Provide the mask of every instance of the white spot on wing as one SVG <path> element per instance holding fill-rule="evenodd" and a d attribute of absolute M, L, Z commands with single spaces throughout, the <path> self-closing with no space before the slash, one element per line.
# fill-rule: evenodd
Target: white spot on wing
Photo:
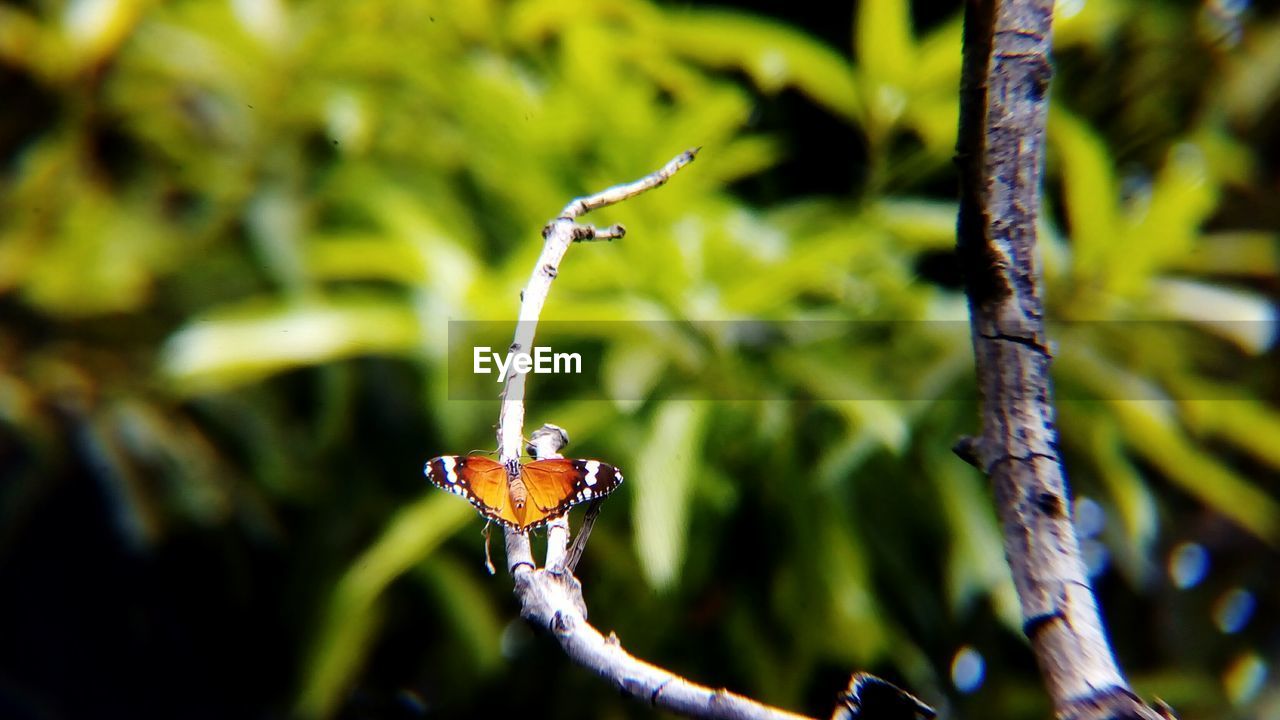
<path fill-rule="evenodd" d="M 592 489 L 589 486 L 581 491 L 580 496 L 584 499 L 589 499 L 592 497 L 593 493 Z"/>
<path fill-rule="evenodd" d="M 459 481 L 455 471 L 456 461 L 452 456 L 442 456 L 439 460 L 443 474 L 447 482 L 454 485 Z"/>
<path fill-rule="evenodd" d="M 595 485 L 597 481 L 597 475 L 599 471 L 601 463 L 594 460 L 589 460 L 585 462 L 585 467 L 587 471 L 584 480 L 588 488 Z"/>

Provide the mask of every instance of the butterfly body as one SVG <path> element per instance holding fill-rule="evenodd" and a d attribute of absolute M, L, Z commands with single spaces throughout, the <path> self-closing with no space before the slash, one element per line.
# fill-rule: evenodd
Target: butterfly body
<path fill-rule="evenodd" d="M 521 532 L 540 527 L 550 520 L 561 515 L 574 505 L 609 494 L 621 484 L 623 477 L 617 467 L 595 460 L 557 458 L 531 461 L 519 465 L 518 473 L 509 472 L 506 465 L 480 455 L 442 456 L 427 461 L 423 473 L 436 486 L 466 498 L 485 517 Z"/>

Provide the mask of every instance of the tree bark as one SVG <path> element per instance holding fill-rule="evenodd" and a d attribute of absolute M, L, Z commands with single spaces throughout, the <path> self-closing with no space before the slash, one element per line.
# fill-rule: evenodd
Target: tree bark
<path fill-rule="evenodd" d="M 1021 604 L 1024 631 L 1031 642 L 1058 718 L 1159 718 L 1167 716 L 1144 704 L 1128 687 L 1108 642 L 1074 533 L 1071 499 L 1058 449 L 1048 372 L 1051 358 L 1045 335 L 1035 248 L 1049 83 L 1052 72 L 1049 55 L 1053 0 L 970 0 L 966 7 L 958 158 L 961 186 L 957 249 L 964 270 L 971 314 L 971 332 L 982 404 L 982 435 L 960 441 L 956 452 L 987 473 L 993 484 L 1009 562 Z"/>

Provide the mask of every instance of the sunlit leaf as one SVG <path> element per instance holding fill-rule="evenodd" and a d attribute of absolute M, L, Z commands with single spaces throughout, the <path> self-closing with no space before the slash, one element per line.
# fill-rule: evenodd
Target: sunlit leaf
<path fill-rule="evenodd" d="M 1074 273 L 1085 281 L 1109 270 L 1103 266 L 1115 256 L 1114 240 L 1122 233 L 1116 206 L 1118 188 L 1105 145 L 1093 131 L 1065 110 L 1053 106 L 1049 114 L 1048 137 L 1053 152 L 1051 156 L 1060 167 L 1067 217 L 1071 230 Z"/>
<path fill-rule="evenodd" d="M 385 280 L 408 285 L 423 281 L 425 271 L 420 253 L 408 244 L 369 233 L 341 233 L 312 238 L 306 248 L 306 267 L 308 275 L 318 280 L 361 279 Z"/>
<path fill-rule="evenodd" d="M 373 353 L 402 353 L 414 348 L 419 336 L 418 321 L 412 310 L 397 303 L 367 298 L 323 302 L 261 303 L 235 311 L 227 311 L 193 323 L 171 337 L 164 351 L 164 371 L 183 392 L 206 391 L 250 382 L 287 369 Z"/>
<path fill-rule="evenodd" d="M 1184 421 L 1196 434 L 1217 438 L 1247 451 L 1273 468 L 1280 469 L 1280 443 L 1275 442 L 1280 436 L 1280 414 L 1263 403 L 1252 399 L 1215 399 L 1216 394 L 1231 395 L 1228 388 L 1217 388 L 1209 384 L 1198 384 L 1182 388 L 1188 399 L 1179 403 Z"/>
<path fill-rule="evenodd" d="M 1217 189 L 1210 176 L 1202 150 L 1192 143 L 1184 142 L 1172 149 L 1166 162 L 1145 196 L 1132 203 L 1127 214 L 1128 231 L 1124 236 L 1127 240 L 1122 254 L 1113 255 L 1116 261 L 1113 273 L 1118 280 L 1116 289 L 1123 293 L 1130 293 L 1148 278 L 1149 273 L 1162 269 L 1169 258 L 1185 254 L 1196 242 L 1201 224 L 1206 221 L 1216 201 Z"/>
<path fill-rule="evenodd" d="M 112 53 L 134 27 L 146 3 L 141 0 L 117 0 L 110 2 L 90 0 L 72 0 L 62 16 L 62 29 L 72 50 L 78 55 L 79 64 L 84 67 L 100 62 Z"/>
<path fill-rule="evenodd" d="M 1280 544 L 1280 504 L 1247 479 L 1232 470 L 1204 451 L 1197 448 L 1176 432 L 1169 418 L 1156 403 L 1133 401 L 1114 401 L 1109 404 L 1125 434 L 1127 443 L 1145 460 L 1153 465 L 1181 489 L 1268 543 Z"/>
<path fill-rule="evenodd" d="M 913 34 L 910 25 L 910 5 L 896 0 L 867 0 L 857 4 L 855 47 L 864 85 L 864 98 L 874 122 L 881 127 L 892 125 L 904 109 L 907 101 L 907 87 L 915 68 L 916 56 Z"/>
<path fill-rule="evenodd" d="M 610 349 L 604 360 L 603 373 L 607 395 L 622 407 L 637 407 L 659 381 L 667 363 L 666 357 L 655 348 L 646 344 L 621 342 Z"/>
<path fill-rule="evenodd" d="M 949 251 L 954 248 L 956 240 L 956 227 L 958 208 L 955 203 L 935 200 L 893 197 L 885 199 L 876 205 L 872 211 L 875 217 L 889 232 L 912 248 L 922 250 L 940 249 Z"/>
<path fill-rule="evenodd" d="M 1250 354 L 1258 354 L 1272 347 L 1277 338 L 1278 322 L 1276 306 L 1266 299 L 1254 293 L 1185 280 L 1163 279 L 1152 284 L 1152 308 L 1162 310 L 1177 318 L 1189 320 L 1208 331 L 1233 342 L 1243 351 Z"/>
<path fill-rule="evenodd" d="M 952 19 L 939 25 L 920 40 L 916 52 L 916 62 L 910 69 L 909 77 L 915 88 L 923 90 L 928 89 L 942 90 L 947 87 L 954 88 L 959 81 L 962 56 L 963 14 L 958 12 Z"/>
<path fill-rule="evenodd" d="M 634 463 L 634 479 L 629 478 L 635 490 L 634 515 L 635 541 L 641 567 L 647 581 L 655 588 L 668 588 L 674 584 L 686 551 L 692 486 L 700 473 L 698 459 L 708 409 L 705 402 L 671 402 L 662 404 L 655 413 L 647 437 L 637 447 L 640 451 Z"/>
<path fill-rule="evenodd" d="M 789 86 L 796 87 L 819 103 L 850 119 L 857 119 L 862 111 L 853 69 L 834 51 L 811 38 L 781 25 L 767 22 L 741 14 L 712 10 L 686 10 L 666 17 L 664 30 L 673 51 L 713 67 L 733 67 L 747 72 L 762 89 L 772 93 Z"/>

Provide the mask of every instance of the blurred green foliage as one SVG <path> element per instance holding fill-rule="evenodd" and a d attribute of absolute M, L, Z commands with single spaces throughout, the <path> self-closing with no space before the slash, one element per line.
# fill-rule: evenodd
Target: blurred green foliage
<path fill-rule="evenodd" d="M 540 397 L 533 378 L 528 422 L 568 427 L 575 452 L 623 466 L 629 481 L 609 502 L 581 567 L 593 620 L 647 660 L 788 707 L 823 715 L 851 669 L 881 671 L 958 715 L 1010 718 L 1045 716 L 984 482 L 947 450 L 977 423 L 964 303 L 955 274 L 952 175 L 962 25 L 958 6 L 915 23 L 907 3 L 867 0 L 847 10 L 851 54 L 791 25 L 738 10 L 634 0 L 407 2 L 73 0 L 0 7 L 5 166 L 0 193 L 0 406 L 7 482 L 2 492 L 8 626 L 54 623 L 57 609 L 81 619 L 70 636 L 19 633 L 2 658 L 6 705 L 134 715 L 204 707 L 210 716 L 403 717 L 505 713 L 583 717 L 644 716 L 519 623 L 508 580 L 483 573 L 481 522 L 466 504 L 427 488 L 418 472 L 427 456 L 491 447 L 498 402 L 448 400 L 447 320 L 510 320 L 539 248 L 538 229 L 572 197 L 646 174 L 689 145 L 704 152 L 668 186 L 588 219 L 628 225 L 626 240 L 572 248 L 544 312 L 544 320 L 878 320 L 852 352 L 800 329 L 764 349 L 695 325 L 648 325 L 664 332 L 602 335 L 604 389 L 619 402 Z M 1118 654 L 1142 693 L 1159 693 L 1188 717 L 1275 717 L 1280 690 L 1257 679 L 1277 662 L 1275 554 L 1280 540 L 1280 424 L 1274 342 L 1278 267 L 1275 197 L 1280 18 L 1231 3 L 1060 2 L 1041 255 L 1056 347 L 1062 446 L 1076 487 L 1111 518 L 1092 547 Z M 1183 542 L 1213 550 L 1211 579 L 1182 592 L 1163 573 L 1168 549 Z M 1217 631 L 1211 606 L 1231 587 L 1247 588 L 1260 609 L 1243 633 Z M 986 657 L 986 684 L 969 696 L 951 685 L 951 658 L 966 645 Z M 121 584 L 101 593 L 95 564 L 125 569 Z M 688 396 L 750 397 L 764 387 L 776 401 L 683 401 Z M 171 655 L 204 670 L 180 673 L 159 659 Z M 71 698 L 74 687 L 98 689 L 93 705 Z M 91 647 L 62 665 L 63 645 Z M 41 585 L 47 566 L 70 575 Z"/>

